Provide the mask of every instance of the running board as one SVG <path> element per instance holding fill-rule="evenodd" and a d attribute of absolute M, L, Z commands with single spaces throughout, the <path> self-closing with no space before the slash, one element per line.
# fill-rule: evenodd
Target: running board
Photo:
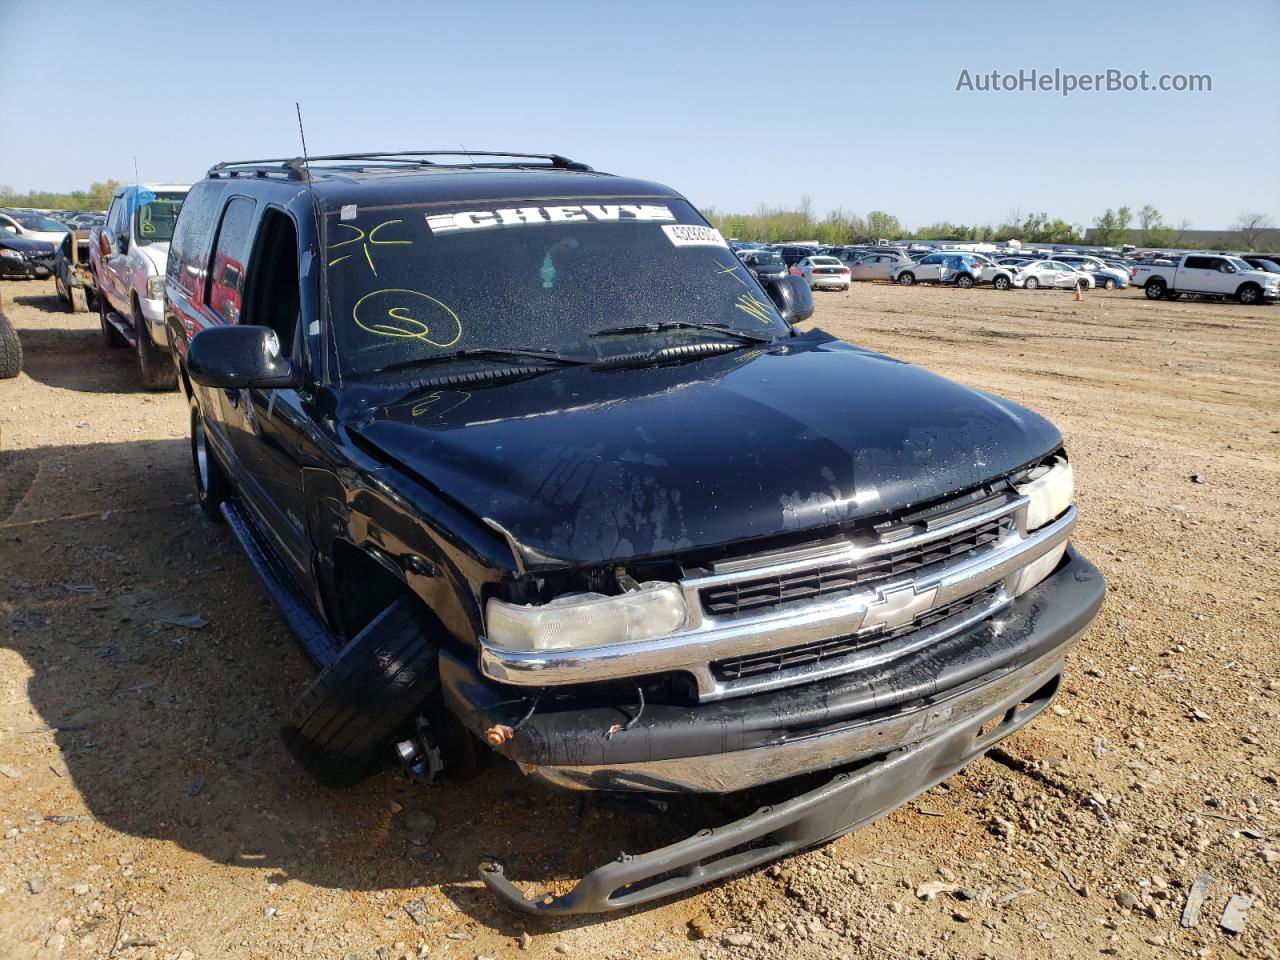
<path fill-rule="evenodd" d="M 322 668 L 326 668 L 336 660 L 339 647 L 333 635 L 324 622 L 318 617 L 246 510 L 237 501 L 229 500 L 222 503 L 220 509 L 228 524 L 262 582 L 268 595 L 282 617 L 301 643 L 307 653 Z"/>
<path fill-rule="evenodd" d="M 137 350 L 137 341 L 136 334 L 131 324 L 127 323 L 120 314 L 108 310 L 106 313 L 107 322 L 124 338 L 131 348 Z"/>

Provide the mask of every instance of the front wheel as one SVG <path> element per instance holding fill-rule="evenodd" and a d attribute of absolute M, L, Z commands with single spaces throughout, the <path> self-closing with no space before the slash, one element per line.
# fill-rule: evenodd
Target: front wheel
<path fill-rule="evenodd" d="M 441 645 L 440 630 L 414 598 L 406 597 L 393 601 L 353 638 L 296 702 L 281 732 L 289 752 L 321 784 L 332 787 L 351 786 L 392 760 L 394 739 L 441 699 L 437 657 Z"/>
<path fill-rule="evenodd" d="M 1103 285 L 1104 289 L 1109 291 L 1114 290 L 1117 286 L 1117 282 L 1113 279 L 1109 278 L 1104 281 Z"/>
<path fill-rule="evenodd" d="M 913 273 L 909 272 L 903 272 L 898 276 L 897 281 L 900 285 L 909 286 L 915 283 L 915 277 Z"/>
<path fill-rule="evenodd" d="M 1237 292 L 1236 297 L 1239 303 L 1243 305 L 1253 305 L 1259 302 L 1261 298 L 1261 289 L 1254 284 L 1244 284 Z"/>
<path fill-rule="evenodd" d="M 198 404 L 193 401 L 190 408 L 190 440 L 194 478 L 199 506 L 208 519 L 222 521 L 220 506 L 231 494 L 230 484 L 222 467 L 208 444 L 205 426 Z"/>
<path fill-rule="evenodd" d="M 175 389 L 177 385 L 177 372 L 170 356 L 155 345 L 152 341 L 146 320 L 139 306 L 135 301 L 131 313 L 135 337 L 139 376 L 142 387 L 149 391 L 162 391 Z"/>
<path fill-rule="evenodd" d="M 0 311 L 0 379 L 16 377 L 21 371 L 23 359 L 23 355 L 21 342 L 16 331 L 4 314 Z"/>
<path fill-rule="evenodd" d="M 1037 289 L 1039 285 L 1037 278 L 1033 277 L 1028 277 L 1024 284 L 1025 289 L 1032 290 Z"/>
<path fill-rule="evenodd" d="M 68 289 L 68 307 L 70 312 L 75 313 L 81 313 L 88 312 L 89 308 L 85 289 L 81 286 L 73 286 Z"/>

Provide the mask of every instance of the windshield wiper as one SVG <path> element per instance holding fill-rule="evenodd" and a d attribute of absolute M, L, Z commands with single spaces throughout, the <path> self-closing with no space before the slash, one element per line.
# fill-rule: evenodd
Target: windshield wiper
<path fill-rule="evenodd" d="M 595 358 L 576 357 L 548 350 L 505 348 L 475 347 L 461 349 L 443 354 L 399 361 L 374 369 L 369 373 L 377 374 L 460 359 L 476 357 L 511 358 L 531 358 L 564 365 L 585 365 L 593 363 Z"/>
<path fill-rule="evenodd" d="M 733 328 L 727 324 L 713 323 L 703 323 L 677 320 L 634 325 L 612 327 L 592 332 L 590 337 L 635 333 L 654 333 L 674 329 L 696 329 L 737 337 L 743 341 L 753 343 L 771 343 L 776 338 Z"/>

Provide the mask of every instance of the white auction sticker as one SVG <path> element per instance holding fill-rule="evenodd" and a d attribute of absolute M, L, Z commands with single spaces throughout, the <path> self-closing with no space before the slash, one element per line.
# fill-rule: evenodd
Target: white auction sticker
<path fill-rule="evenodd" d="M 683 224 L 661 226 L 663 231 L 674 246 L 708 246 L 727 247 L 727 243 L 717 229 L 707 226 Z"/>

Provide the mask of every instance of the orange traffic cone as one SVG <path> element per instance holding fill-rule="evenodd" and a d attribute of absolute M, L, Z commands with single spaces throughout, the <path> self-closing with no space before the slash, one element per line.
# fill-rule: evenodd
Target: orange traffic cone
<path fill-rule="evenodd" d="M 1081 282 L 1078 277 L 1075 282 L 1075 295 L 1074 300 L 1078 302 L 1083 300 Z"/>

